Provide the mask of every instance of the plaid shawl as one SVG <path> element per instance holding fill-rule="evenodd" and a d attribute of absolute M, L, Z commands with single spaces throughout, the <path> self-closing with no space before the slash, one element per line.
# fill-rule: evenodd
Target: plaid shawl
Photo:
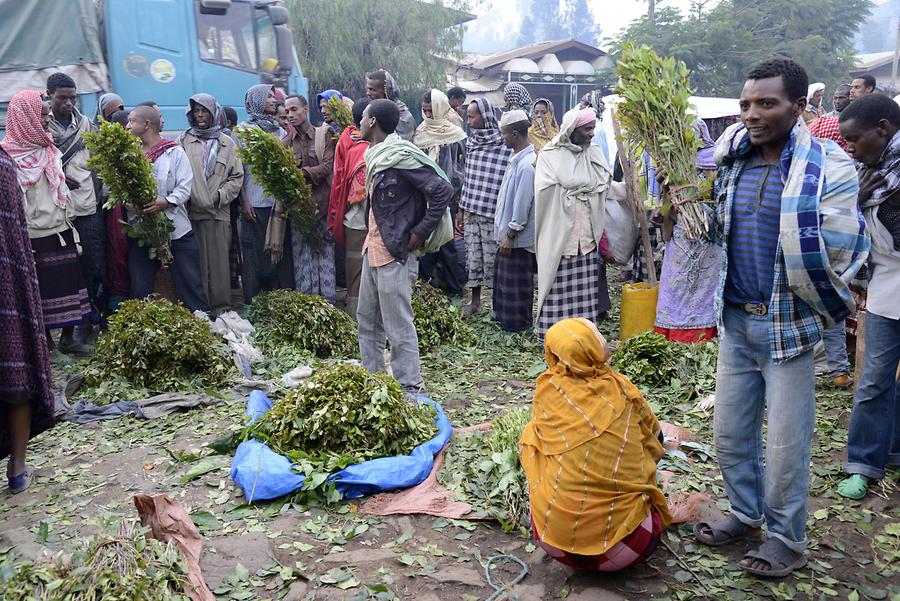
<path fill-rule="evenodd" d="M 812 137 L 802 119 L 797 120 L 781 158 L 781 174 L 784 184 L 773 292 L 769 307 L 771 317 L 770 340 L 773 361 L 780 363 L 811 349 L 821 338 L 822 330 L 847 316 L 856 308 L 848 284 L 867 258 L 870 245 L 863 217 L 857 205 L 858 181 L 853 162 L 831 141 L 820 141 Z M 726 130 L 717 142 L 716 161 L 720 166 L 716 184 L 718 203 L 718 231 L 723 247 L 723 264 L 716 301 L 716 313 L 721 324 L 724 285 L 727 274 L 727 248 L 735 191 L 746 159 L 753 150 L 744 124 L 735 124 Z"/>
<path fill-rule="evenodd" d="M 876 214 L 877 218 L 887 227 L 893 239 L 894 248 L 900 252 L 900 237 L 897 236 L 900 229 L 900 204 L 892 198 L 900 188 L 900 132 L 896 132 L 883 152 L 878 168 L 879 174 L 884 178 L 884 182 L 880 187 L 873 191 L 871 198 L 861 203 L 862 208 L 878 207 Z"/>
<path fill-rule="evenodd" d="M 512 150 L 505 146 L 500 135 L 499 125 L 492 104 L 484 98 L 474 100 L 484 122 L 484 128 L 477 129 L 471 128 L 467 138 L 464 181 L 461 193 L 460 210 L 493 219 L 499 192 Z"/>

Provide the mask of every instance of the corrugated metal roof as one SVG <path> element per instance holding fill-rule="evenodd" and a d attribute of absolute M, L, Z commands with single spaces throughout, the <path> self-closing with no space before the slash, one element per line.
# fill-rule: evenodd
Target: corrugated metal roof
<path fill-rule="evenodd" d="M 538 60 L 546 54 L 559 52 L 568 49 L 577 49 L 594 58 L 608 54 L 602 50 L 572 39 L 562 40 L 546 41 L 486 56 L 472 64 L 472 68 L 483 70 L 489 69 L 505 63 L 510 60 L 517 58 L 528 58 L 534 60 Z"/>

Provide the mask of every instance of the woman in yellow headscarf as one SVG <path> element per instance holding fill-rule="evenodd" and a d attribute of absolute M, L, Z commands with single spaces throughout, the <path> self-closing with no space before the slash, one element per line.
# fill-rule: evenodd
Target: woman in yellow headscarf
<path fill-rule="evenodd" d="M 593 323 L 583 318 L 569 318 L 552 325 L 545 337 L 545 357 L 549 367 L 538 379 L 532 409 L 532 418 L 520 439 L 521 461 L 529 486 L 533 534 L 537 542 L 553 558 L 573 568 L 597 571 L 617 571 L 644 561 L 653 552 L 665 527 L 671 522 L 665 499 L 656 482 L 657 463 L 664 453 L 658 421 L 639 391 L 627 378 L 613 371 L 607 364 L 610 355 L 605 341 Z"/>
<path fill-rule="evenodd" d="M 535 102 L 532 108 L 530 116 L 532 124 L 529 130 L 529 139 L 534 146 L 537 153 L 560 132 L 556 121 L 553 104 L 549 99 L 543 98 L 539 98 Z"/>

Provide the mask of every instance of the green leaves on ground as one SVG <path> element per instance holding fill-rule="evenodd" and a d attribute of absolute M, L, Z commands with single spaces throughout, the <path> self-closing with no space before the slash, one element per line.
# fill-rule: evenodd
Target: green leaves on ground
<path fill-rule="evenodd" d="M 419 279 L 416 283 L 412 299 L 412 305 L 414 316 L 414 322 L 417 332 L 420 350 L 428 350 L 446 345 L 467 346 L 473 344 L 476 340 L 474 332 L 470 326 L 464 322 L 458 308 L 451 303 L 448 297 L 432 286 Z"/>
<path fill-rule="evenodd" d="M 277 400 L 272 408 L 247 428 L 248 435 L 267 444 L 277 452 L 290 458 L 307 478 L 303 489 L 309 491 L 328 491 L 326 480 L 328 475 L 349 465 L 380 457 L 409 454 L 416 446 L 432 438 L 436 432 L 435 412 L 429 405 L 417 405 L 405 396 L 396 380 L 385 374 L 375 374 L 352 364 L 339 364 L 317 371 L 308 382 Z"/>
<path fill-rule="evenodd" d="M 213 333 L 205 320 L 196 317 L 182 306 L 161 298 L 151 298 L 146 300 L 129 300 L 122 303 L 118 311 L 110 317 L 108 330 L 100 335 L 94 356 L 90 360 L 85 370 L 86 384 L 96 387 L 107 386 L 110 380 L 124 380 L 136 387 L 158 392 L 166 392 L 221 387 L 229 380 L 233 371 L 227 346 Z M 97 402 L 102 404 L 103 398 L 98 396 Z M 114 395 L 105 398 L 115 399 Z"/>
<path fill-rule="evenodd" d="M 83 548 L 69 555 L 61 555 L 47 561 L 27 561 L 14 565 L 9 558 L 0 563 L 0 598 L 10 601 L 62 601 L 72 599 L 114 601 L 188 601 L 189 597 L 184 593 L 187 577 L 176 548 L 145 536 L 144 531 L 135 527 L 134 522 L 126 522 L 117 534 L 93 536 Z"/>
<path fill-rule="evenodd" d="M 490 432 L 474 431 L 455 437 L 445 453 L 443 466 L 437 476 L 439 481 L 456 493 L 459 498 L 499 521 L 505 530 L 519 529 L 523 531 L 529 527 L 528 485 L 519 462 L 518 443 L 522 433 L 530 418 L 530 409 L 518 408 L 510 411 L 494 421 Z"/>
<path fill-rule="evenodd" d="M 350 316 L 335 307 L 322 297 L 303 294 L 292 290 L 281 289 L 259 294 L 254 298 L 249 310 L 249 318 L 256 328 L 255 341 L 265 350 L 270 352 L 286 347 L 310 353 L 320 358 L 353 356 L 357 348 L 356 324 Z"/>
<path fill-rule="evenodd" d="M 320 223 L 324 216 L 319 214 L 317 203 L 312 195 L 312 190 L 304 175 L 297 167 L 291 151 L 282 145 L 278 138 L 256 127 L 248 126 L 235 127 L 235 135 L 241 143 L 238 148 L 240 159 L 249 167 L 252 177 L 262 188 L 266 194 L 284 203 L 285 213 L 290 220 L 293 227 L 307 245 L 314 250 L 320 250 L 324 246 L 323 230 Z"/>
<path fill-rule="evenodd" d="M 103 121 L 98 130 L 84 134 L 85 145 L 90 151 L 89 166 L 95 169 L 110 191 L 110 196 L 104 208 L 111 209 L 118 203 L 139 208 L 146 207 L 154 202 L 158 194 L 156 182 L 153 177 L 151 163 L 142 152 L 139 138 L 132 135 L 117 123 Z M 169 234 L 176 228 L 163 212 L 140 216 L 131 224 L 123 223 L 123 231 L 130 237 L 135 239 L 141 247 L 147 247 L 151 258 L 159 257 L 164 266 L 173 260 L 171 252 Z"/>
<path fill-rule="evenodd" d="M 653 332 L 644 332 L 623 342 L 613 357 L 612 367 L 625 375 L 646 394 L 649 401 L 665 400 L 671 402 L 685 401 L 713 392 L 715 388 L 716 360 L 718 346 L 716 342 L 681 343 L 668 341 L 662 336 Z"/>

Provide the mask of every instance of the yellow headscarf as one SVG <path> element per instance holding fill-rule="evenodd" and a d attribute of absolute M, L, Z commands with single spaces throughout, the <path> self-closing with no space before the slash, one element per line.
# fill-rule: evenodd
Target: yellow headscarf
<path fill-rule="evenodd" d="M 529 140 L 534 146 L 536 152 L 540 151 L 543 147 L 559 133 L 559 127 L 556 122 L 554 107 L 551 101 L 545 98 L 538 98 L 532 107 L 530 117 L 533 123 L 529 129 Z M 546 104 L 548 110 L 540 119 L 535 116 L 534 109 L 540 102 Z"/>
<path fill-rule="evenodd" d="M 636 529 L 654 506 L 666 526 L 671 522 L 665 499 L 656 482 L 656 463 L 665 451 L 658 439 L 659 423 L 639 391 L 627 378 L 615 372 L 606 363 L 610 355 L 605 341 L 592 322 L 582 318 L 564 319 L 549 329 L 545 337 L 545 352 L 548 368 L 538 379 L 532 407 L 532 417 L 521 438 L 521 462 L 528 481 L 532 516 L 538 537 L 543 541 L 562 550 L 582 555 L 601 555 Z"/>
<path fill-rule="evenodd" d="M 414 143 L 428 154 L 436 162 L 439 155 L 440 146 L 446 145 L 465 140 L 467 136 L 464 131 L 451 121 L 451 113 L 455 114 L 449 103 L 447 96 L 441 90 L 431 89 L 431 103 L 433 117 L 428 118 L 422 110 L 423 121 L 417 128 L 414 139 Z"/>

